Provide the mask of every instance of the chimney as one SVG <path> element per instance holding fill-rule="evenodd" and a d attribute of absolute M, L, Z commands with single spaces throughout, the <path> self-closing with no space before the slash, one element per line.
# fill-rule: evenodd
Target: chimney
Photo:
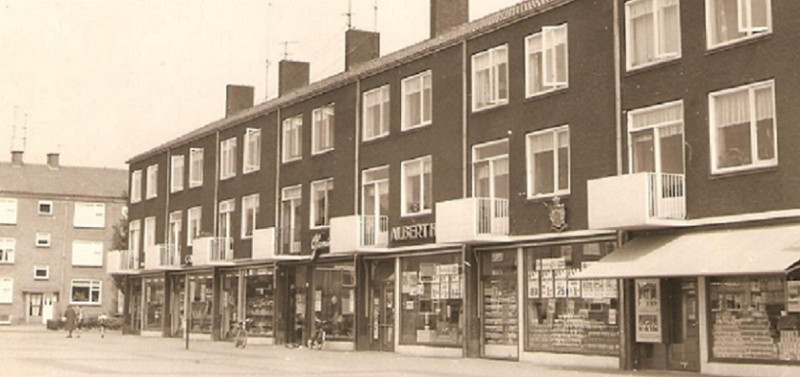
<path fill-rule="evenodd" d="M 469 18 L 469 9 L 468 0 L 431 0 L 430 11 L 430 37 L 434 38 L 457 26 L 468 22 Z"/>
<path fill-rule="evenodd" d="M 304 86 L 308 85 L 309 81 L 310 64 L 307 62 L 284 60 L 279 61 L 279 80 L 278 91 L 279 97 L 296 90 Z"/>
<path fill-rule="evenodd" d="M 376 58 L 380 56 L 380 33 L 353 29 L 346 30 L 345 43 L 345 70 L 349 70 L 353 67 L 357 65 Z"/>
<path fill-rule="evenodd" d="M 11 158 L 12 166 L 15 167 L 19 167 L 23 166 L 23 153 L 25 153 L 21 150 L 13 150 L 11 153 Z"/>
<path fill-rule="evenodd" d="M 248 108 L 252 107 L 254 103 L 254 89 L 252 86 L 236 85 L 226 85 L 226 103 L 225 116 L 226 118 Z"/>
<path fill-rule="evenodd" d="M 59 153 L 48 153 L 47 156 L 47 164 L 50 169 L 55 170 L 59 168 Z"/>

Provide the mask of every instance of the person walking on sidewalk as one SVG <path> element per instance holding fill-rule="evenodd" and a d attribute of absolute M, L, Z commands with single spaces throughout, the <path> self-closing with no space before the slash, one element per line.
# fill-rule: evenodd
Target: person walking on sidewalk
<path fill-rule="evenodd" d="M 76 327 L 77 314 L 73 308 L 72 305 L 68 305 L 64 313 L 65 323 L 65 328 L 68 332 L 67 338 L 72 338 L 72 332 L 75 331 Z"/>
<path fill-rule="evenodd" d="M 80 338 L 81 333 L 83 324 L 83 314 L 82 310 L 80 306 L 78 306 L 77 309 L 76 318 L 77 334 L 77 338 Z"/>
<path fill-rule="evenodd" d="M 104 338 L 105 331 L 108 318 L 105 312 L 102 312 L 98 317 L 98 324 L 100 328 L 100 332 L 101 338 Z"/>

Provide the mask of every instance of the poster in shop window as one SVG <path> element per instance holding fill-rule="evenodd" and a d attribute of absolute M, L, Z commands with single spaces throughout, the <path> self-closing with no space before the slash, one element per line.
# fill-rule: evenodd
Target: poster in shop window
<path fill-rule="evenodd" d="M 540 292 L 539 271 L 529 271 L 528 288 L 528 298 L 540 298 Z"/>
<path fill-rule="evenodd" d="M 662 325 L 660 295 L 660 283 L 658 279 L 637 279 L 635 286 L 636 308 L 636 341 L 646 343 L 662 343 Z"/>

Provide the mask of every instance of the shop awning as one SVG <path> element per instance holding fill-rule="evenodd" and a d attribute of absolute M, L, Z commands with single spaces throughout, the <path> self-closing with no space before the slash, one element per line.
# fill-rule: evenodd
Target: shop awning
<path fill-rule="evenodd" d="M 771 274 L 784 273 L 800 259 L 800 225 L 738 229 L 701 231 L 676 235 L 662 236 L 642 236 L 632 240 L 607 256 L 574 276 L 579 279 L 702 276 Z"/>

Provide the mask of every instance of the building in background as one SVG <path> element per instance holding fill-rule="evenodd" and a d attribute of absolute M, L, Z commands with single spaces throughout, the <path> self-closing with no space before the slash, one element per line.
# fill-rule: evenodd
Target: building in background
<path fill-rule="evenodd" d="M 59 319 L 67 305 L 80 305 L 87 319 L 102 312 L 116 313 L 117 290 L 111 277 L 105 270 L 105 253 L 111 249 L 114 227 L 124 219 L 126 206 L 127 175 L 124 170 L 114 169 L 60 166 L 58 153 L 48 154 L 47 164 L 24 164 L 22 151 L 13 151 L 11 163 L 0 163 L 0 323 L 13 325 L 46 323 L 48 319 Z"/>

